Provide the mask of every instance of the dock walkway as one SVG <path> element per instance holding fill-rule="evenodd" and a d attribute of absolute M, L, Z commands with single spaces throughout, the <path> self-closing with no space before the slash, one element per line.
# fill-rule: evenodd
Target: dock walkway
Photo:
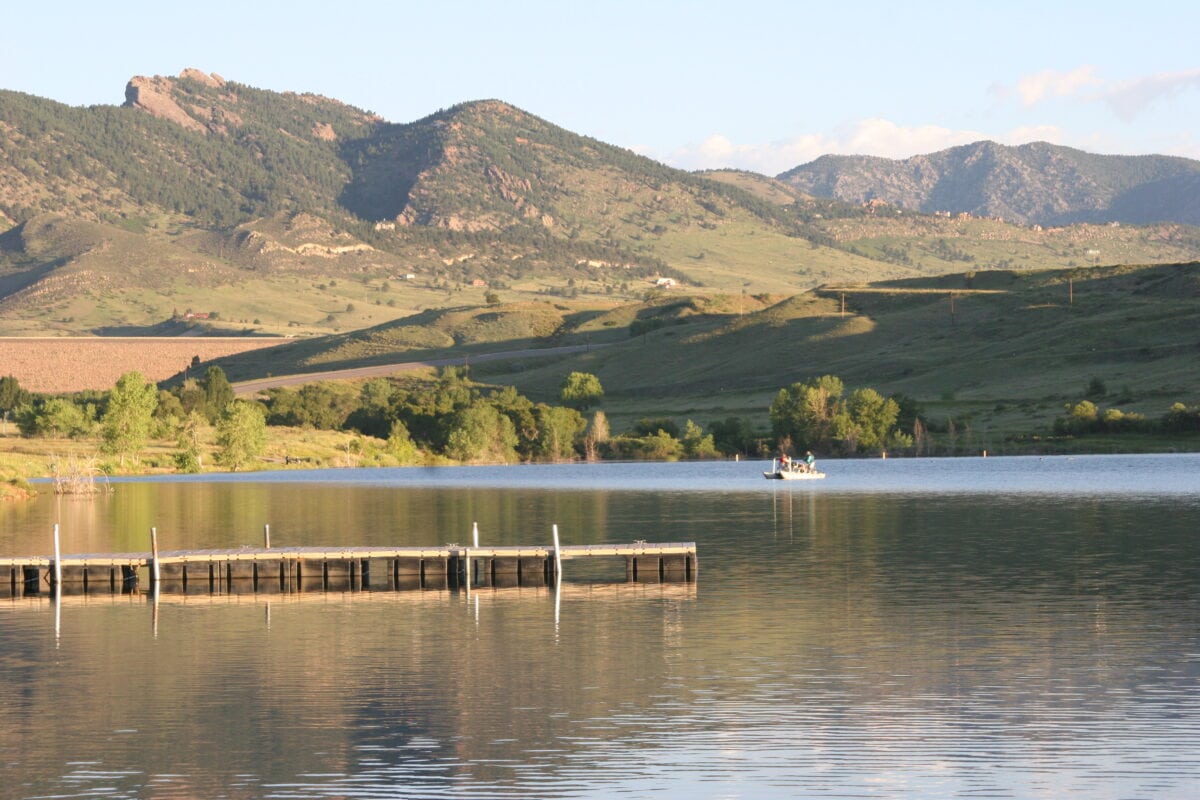
<path fill-rule="evenodd" d="M 562 561 L 589 558 L 624 558 L 627 580 L 644 582 L 695 581 L 698 568 L 696 543 L 634 543 L 628 544 L 469 547 L 460 545 L 397 547 L 276 547 L 159 551 L 156 558 L 154 552 L 61 555 L 57 563 L 53 556 L 0 557 L 0 596 L 22 596 L 54 590 L 61 579 L 62 588 L 119 592 L 136 588 L 143 574 L 158 591 L 223 591 L 235 586 L 274 591 L 328 590 L 342 588 L 384 589 L 431 588 L 489 585 L 544 585 L 559 581 Z"/>

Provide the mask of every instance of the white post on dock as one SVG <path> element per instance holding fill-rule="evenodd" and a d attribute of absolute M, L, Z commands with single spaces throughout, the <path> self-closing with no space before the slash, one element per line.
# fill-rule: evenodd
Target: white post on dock
<path fill-rule="evenodd" d="M 557 524 L 553 524 L 552 528 L 553 534 L 553 539 L 555 554 L 555 580 L 557 584 L 561 580 L 562 573 L 561 558 L 561 552 L 559 534 Z"/>
<path fill-rule="evenodd" d="M 265 549 L 271 549 L 270 538 L 270 528 L 269 524 L 264 524 L 264 545 Z"/>
<path fill-rule="evenodd" d="M 474 577 L 470 552 L 469 550 L 466 560 L 467 582 L 469 587 L 473 583 Z M 479 532 L 477 522 L 473 522 L 472 540 L 474 549 L 478 549 L 479 545 Z"/>
<path fill-rule="evenodd" d="M 59 524 L 55 524 L 53 530 L 54 562 L 54 581 L 55 587 L 61 587 L 62 581 L 61 549 L 60 546 L 60 528 Z"/>
<path fill-rule="evenodd" d="M 160 581 L 160 570 L 158 546 L 157 533 L 156 527 L 151 527 L 151 534 L 152 563 L 151 568 L 151 578 L 153 585 L 157 588 Z"/>

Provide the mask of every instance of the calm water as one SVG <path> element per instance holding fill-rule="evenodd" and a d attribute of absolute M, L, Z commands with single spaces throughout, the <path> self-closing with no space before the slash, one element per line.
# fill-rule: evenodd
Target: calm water
<path fill-rule="evenodd" d="M 1191 798 L 1200 785 L 1200 456 L 825 461 L 825 482 L 764 482 L 761 463 L 333 471 L 187 481 L 121 482 L 110 497 L 87 502 L 49 497 L 0 507 L 0 554 L 49 553 L 51 525 L 61 523 L 66 552 L 146 550 L 152 524 L 167 548 L 258 545 L 268 522 L 274 544 L 432 544 L 467 541 L 477 520 L 484 543 L 547 543 L 554 523 L 567 543 L 644 540 L 698 542 L 701 570 L 697 584 L 625 584 L 624 570 L 567 561 L 561 593 L 545 588 L 170 597 L 153 604 L 145 595 L 0 599 L 0 798 L 594 798 L 607 797 L 726 798 L 864 797 Z"/>

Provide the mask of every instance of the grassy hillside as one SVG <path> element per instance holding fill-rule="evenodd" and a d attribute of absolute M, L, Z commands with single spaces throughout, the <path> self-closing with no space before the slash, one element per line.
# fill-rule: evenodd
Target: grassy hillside
<path fill-rule="evenodd" d="M 1079 400 L 1099 381 L 1105 394 L 1089 398 L 1103 406 L 1159 417 L 1174 403 L 1200 404 L 1200 372 L 1195 366 L 1200 348 L 1200 263 L 1029 271 L 996 270 L 870 283 L 831 284 L 799 295 L 660 295 L 649 301 L 588 308 L 557 303 L 521 304 L 437 312 L 345 336 L 301 342 L 272 352 L 274 374 L 565 344 L 591 344 L 586 353 L 472 364 L 474 379 L 518 388 L 536 400 L 554 401 L 563 378 L 572 370 L 596 373 L 606 390 L 602 406 L 620 430 L 642 418 L 665 416 L 706 422 L 741 415 L 764 427 L 769 402 L 784 385 L 825 374 L 839 375 L 849 387 L 871 386 L 886 394 L 903 393 L 920 401 L 930 425 L 945 430 L 949 425 L 1000 452 L 1008 435 L 1047 431 L 1066 403 Z M 261 377 L 263 366 L 251 353 L 219 362 L 236 378 Z"/>
<path fill-rule="evenodd" d="M 1200 403 L 1200 372 L 1196 368 L 1200 322 L 1200 265 L 1194 264 L 1027 272 L 991 272 L 862 285 L 827 286 L 745 315 L 681 317 L 625 342 L 546 365 L 530 364 L 518 373 L 482 364 L 474 374 L 514 384 L 534 396 L 552 397 L 564 373 L 576 369 L 597 373 L 606 389 L 605 407 L 621 425 L 645 416 L 688 416 L 702 421 L 743 414 L 765 424 L 765 413 L 776 391 L 789 383 L 824 374 L 840 375 L 849 386 L 867 386 L 914 396 L 925 406 L 932 424 L 945 425 L 950 421 L 992 439 L 995 449 L 1006 434 L 1045 430 L 1068 402 L 1081 400 L 1094 378 L 1108 388 L 1097 403 L 1158 417 L 1175 402 Z"/>

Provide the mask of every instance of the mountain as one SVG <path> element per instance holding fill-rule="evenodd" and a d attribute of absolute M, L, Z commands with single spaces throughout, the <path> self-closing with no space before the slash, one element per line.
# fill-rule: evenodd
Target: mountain
<path fill-rule="evenodd" d="M 901 160 L 864 156 L 825 156 L 779 175 L 777 179 L 804 193 L 856 203 L 877 200 L 922 213 L 951 212 L 993 217 L 1024 224 L 1061 225 L 1083 222 L 1145 224 L 1167 221 L 1200 225 L 1200 160 L 1155 155 L 1141 156 L 1098 155 L 1041 142 L 1012 147 L 985 141 Z"/>
<path fill-rule="evenodd" d="M 786 208 L 729 183 L 675 169 L 603 142 L 580 136 L 497 100 L 462 103 L 411 123 L 399 124 L 317 95 L 265 91 L 191 69 L 176 77 L 136 77 L 127 84 L 124 105 L 77 108 L 15 92 L 0 92 L 0 216 L 0 303 L 6 308 L 0 334 L 70 333 L 155 326 L 179 308 L 219 309 L 218 324 L 281 333 L 327 332 L 371 325 L 431 306 L 460 304 L 471 287 L 516 294 L 639 296 L 661 279 L 724 290 L 797 291 L 823 280 L 822 261 L 833 260 L 839 273 L 864 278 L 911 275 L 912 269 L 840 252 Z"/>
<path fill-rule="evenodd" d="M 437 308 L 546 300 L 579 310 L 634 300 L 675 287 L 728 296 L 796 294 L 824 283 L 912 278 L 963 269 L 1060 268 L 1103 263 L 1176 263 L 1200 258 L 1199 231 L 1176 223 L 1145 229 L 1079 225 L 1042 232 L 1011 224 L 899 213 L 900 207 L 818 198 L 788 182 L 742 172 L 688 173 L 568 130 L 498 100 L 466 102 L 402 124 L 318 95 L 266 91 L 191 69 L 176 77 L 135 77 L 126 85 L 124 105 L 78 108 L 7 90 L 0 96 L 0 335 L 153 334 L 168 320 L 204 318 L 193 330 L 302 336 L 371 328 Z M 1172 195 L 1143 183 L 1121 195 L 1120 203 L 1157 212 L 1193 202 L 1187 181 L 1178 178 Z"/>

